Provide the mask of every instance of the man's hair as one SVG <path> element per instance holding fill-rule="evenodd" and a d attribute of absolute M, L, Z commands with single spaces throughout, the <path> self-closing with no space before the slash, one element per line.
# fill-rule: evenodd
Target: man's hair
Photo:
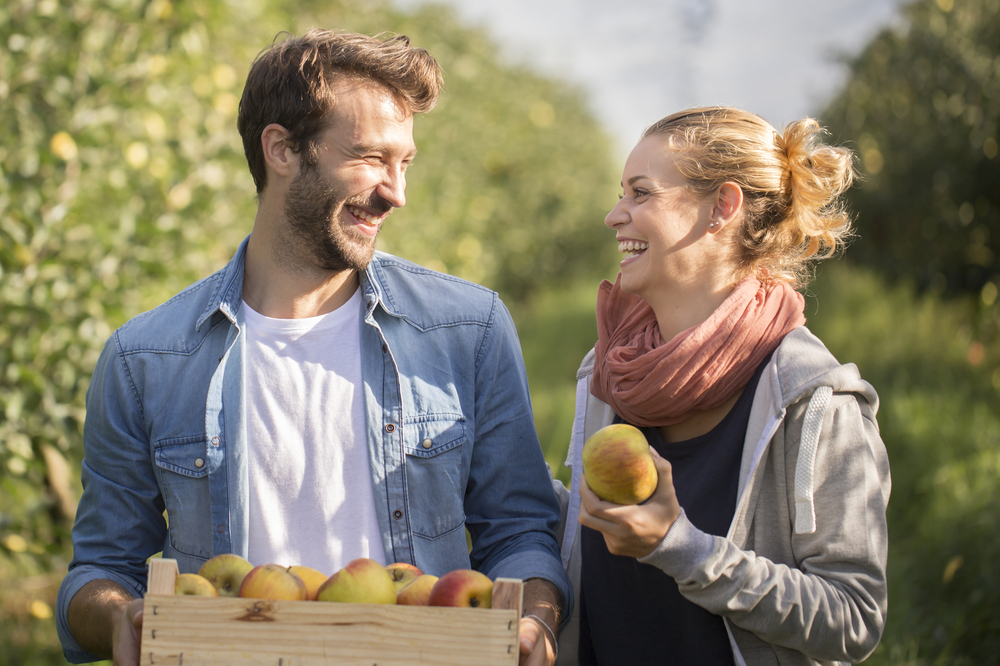
<path fill-rule="evenodd" d="M 265 188 L 267 176 L 261 138 L 263 130 L 271 123 L 282 125 L 289 133 L 287 140 L 291 148 L 302 156 L 306 164 L 316 164 L 316 137 L 329 126 L 336 101 L 333 90 L 336 79 L 346 77 L 383 86 L 412 114 L 431 111 L 437 102 L 443 85 L 443 75 L 437 62 L 427 51 L 410 46 L 409 37 L 387 33 L 371 36 L 347 32 L 315 29 L 299 37 L 288 35 L 286 39 L 274 43 L 258 55 L 251 66 L 240 103 L 237 123 L 250 169 L 258 194 Z"/>

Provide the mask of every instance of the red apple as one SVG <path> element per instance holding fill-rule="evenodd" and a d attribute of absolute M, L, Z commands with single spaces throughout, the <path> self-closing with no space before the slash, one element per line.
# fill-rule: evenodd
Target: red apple
<path fill-rule="evenodd" d="M 292 565 L 290 570 L 301 578 L 306 585 L 307 593 L 306 600 L 315 600 L 319 587 L 328 579 L 327 575 L 315 569 L 302 565 Z"/>
<path fill-rule="evenodd" d="M 397 600 L 396 603 L 400 605 L 418 605 L 425 606 L 430 605 L 430 595 L 432 589 L 439 579 L 438 577 L 428 574 L 422 574 L 398 590 L 396 596 Z"/>
<path fill-rule="evenodd" d="M 639 429 L 627 424 L 613 424 L 600 429 L 586 441 L 582 454 L 583 473 L 589 486 L 597 496 L 606 501 L 624 505 L 638 504 L 649 498 L 657 487 L 658 477 L 648 442 Z"/>
<path fill-rule="evenodd" d="M 331 576 L 318 590 L 317 601 L 384 604 L 396 604 L 396 591 L 390 574 L 383 565 L 376 561 L 366 558 L 358 558 L 348 563 L 345 567 Z"/>
<path fill-rule="evenodd" d="M 219 596 L 216 589 L 209 580 L 199 574 L 191 573 L 184 573 L 177 576 L 175 580 L 174 594 L 179 595 L 204 596 L 216 597 Z"/>
<path fill-rule="evenodd" d="M 253 568 L 245 577 L 240 587 L 238 597 L 276 600 L 305 600 L 307 593 L 306 585 L 290 568 L 275 564 L 265 564 Z"/>
<path fill-rule="evenodd" d="M 222 553 L 211 558 L 202 565 L 198 573 L 212 583 L 221 597 L 238 597 L 240 586 L 245 576 L 254 568 L 252 564 L 244 558 L 238 555 L 230 553 Z"/>
<path fill-rule="evenodd" d="M 411 564 L 403 562 L 397 562 L 387 565 L 385 568 L 390 574 L 397 592 L 423 574 L 422 570 Z"/>
<path fill-rule="evenodd" d="M 431 590 L 429 605 L 434 606 L 441 606 L 487 608 L 491 607 L 493 583 L 486 575 L 472 569 L 461 569 L 449 572 L 440 577 Z"/>

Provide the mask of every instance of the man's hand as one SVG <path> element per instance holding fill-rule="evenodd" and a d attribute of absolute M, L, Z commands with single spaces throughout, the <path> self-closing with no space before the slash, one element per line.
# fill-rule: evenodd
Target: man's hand
<path fill-rule="evenodd" d="M 134 599 L 125 607 L 124 611 L 115 623 L 113 629 L 112 645 L 113 655 L 113 666 L 138 666 L 140 653 L 142 624 L 143 618 L 143 599 Z"/>
<path fill-rule="evenodd" d="M 524 591 L 524 617 L 521 618 L 519 626 L 520 645 L 519 666 L 552 666 L 556 660 L 559 625 L 562 608 L 559 591 L 552 582 L 538 578 L 525 580 Z M 543 622 L 548 626 L 548 630 L 541 626 Z"/>
<path fill-rule="evenodd" d="M 640 558 L 650 554 L 662 541 L 681 512 L 672 481 L 671 464 L 650 447 L 658 475 L 658 485 L 653 495 L 644 503 L 637 505 L 621 505 L 601 500 L 589 487 L 585 478 L 581 478 L 580 489 L 581 503 L 578 521 L 583 525 L 601 532 L 604 536 L 609 552 L 615 555 Z"/>
<path fill-rule="evenodd" d="M 69 629 L 81 647 L 99 657 L 113 660 L 113 666 L 138 666 L 141 636 L 143 600 L 134 598 L 123 587 L 109 580 L 95 580 L 85 585 L 71 600 L 68 611 Z"/>
<path fill-rule="evenodd" d="M 556 656 L 555 647 L 547 630 L 534 618 L 525 617 L 520 620 L 519 630 L 520 634 L 520 651 L 519 666 L 552 666 L 555 662 Z M 558 627 L 552 627 L 552 631 L 558 631 Z"/>

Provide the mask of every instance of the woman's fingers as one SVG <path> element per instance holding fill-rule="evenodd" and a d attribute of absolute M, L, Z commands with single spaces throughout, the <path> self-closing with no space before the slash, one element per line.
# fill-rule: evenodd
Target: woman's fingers
<path fill-rule="evenodd" d="M 660 456 L 651 447 L 658 476 L 657 489 L 647 501 L 639 505 L 620 505 L 604 501 L 595 495 L 583 478 L 580 484 L 581 506 L 578 520 L 582 525 L 602 532 L 610 552 L 617 555 L 640 557 L 647 555 L 658 545 L 681 512 L 672 481 L 672 468 L 669 462 Z"/>

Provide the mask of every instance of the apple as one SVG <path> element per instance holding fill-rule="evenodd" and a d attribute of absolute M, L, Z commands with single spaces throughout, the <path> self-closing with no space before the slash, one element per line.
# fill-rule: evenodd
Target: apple
<path fill-rule="evenodd" d="M 469 569 L 459 569 L 446 573 L 436 582 L 432 588 L 429 601 L 430 606 L 472 607 L 477 608 L 491 608 L 493 581 L 488 577 L 480 572 Z"/>
<path fill-rule="evenodd" d="M 638 428 L 627 424 L 612 424 L 597 431 L 586 441 L 582 454 L 583 473 L 588 484 L 595 494 L 603 500 L 623 505 L 639 504 L 649 498 L 657 488 L 658 476 L 648 442 Z"/>
<path fill-rule="evenodd" d="M 398 590 L 396 596 L 396 603 L 400 605 L 415 605 L 426 606 L 430 605 L 430 595 L 432 589 L 439 579 L 436 575 L 422 574 Z"/>
<path fill-rule="evenodd" d="M 316 597 L 318 601 L 383 604 L 396 604 L 396 591 L 391 575 L 381 563 L 367 558 L 357 558 L 346 565 L 332 576 L 320 587 Z"/>
<path fill-rule="evenodd" d="M 275 600 L 305 600 L 307 596 L 306 583 L 288 567 L 276 564 L 266 564 L 255 567 L 245 576 L 239 590 L 239 597 Z"/>
<path fill-rule="evenodd" d="M 184 573 L 177 576 L 175 580 L 174 593 L 178 595 L 204 596 L 215 597 L 219 596 L 217 590 L 209 580 L 199 574 L 193 573 Z"/>
<path fill-rule="evenodd" d="M 220 596 L 227 597 L 238 597 L 240 586 L 245 576 L 254 568 L 252 564 L 241 556 L 231 553 L 222 553 L 211 558 L 202 565 L 197 573 L 213 584 Z"/>
<path fill-rule="evenodd" d="M 391 576 L 397 592 L 423 574 L 422 570 L 411 564 L 403 562 L 397 562 L 388 565 L 385 567 Z"/>
<path fill-rule="evenodd" d="M 315 600 L 319 587 L 328 579 L 327 575 L 313 568 L 302 565 L 292 565 L 290 570 L 301 578 L 306 585 L 307 593 L 306 600 Z"/>

